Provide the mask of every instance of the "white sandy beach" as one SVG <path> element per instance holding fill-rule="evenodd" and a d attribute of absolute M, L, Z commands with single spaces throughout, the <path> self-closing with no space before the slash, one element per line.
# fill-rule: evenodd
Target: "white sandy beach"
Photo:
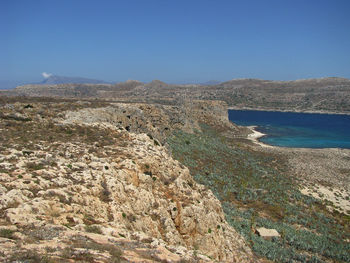
<path fill-rule="evenodd" d="M 259 141 L 259 137 L 260 138 L 267 135 L 256 130 L 254 129 L 258 126 L 247 126 L 248 129 L 252 131 L 252 133 L 247 136 L 247 138 L 256 144 L 257 144 L 263 147 L 270 148 L 274 148 L 274 146 L 268 145 L 263 143 Z"/>

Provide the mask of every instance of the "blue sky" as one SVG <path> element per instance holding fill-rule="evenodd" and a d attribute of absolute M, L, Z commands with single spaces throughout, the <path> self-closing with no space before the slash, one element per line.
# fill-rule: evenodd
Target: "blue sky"
<path fill-rule="evenodd" d="M 41 73 L 46 72 L 66 76 L 77 76 L 93 78 L 109 81 L 123 81 L 129 79 L 148 81 L 158 79 L 168 82 L 188 82 L 213 80 L 227 80 L 235 78 L 257 78 L 277 80 L 285 80 L 331 76 L 350 77 L 350 0 L 243 0 L 239 1 L 211 0 L 127 0 L 121 1 L 55 0 L 0 0 L 0 80 L 18 80 L 33 81 L 42 79 Z"/>

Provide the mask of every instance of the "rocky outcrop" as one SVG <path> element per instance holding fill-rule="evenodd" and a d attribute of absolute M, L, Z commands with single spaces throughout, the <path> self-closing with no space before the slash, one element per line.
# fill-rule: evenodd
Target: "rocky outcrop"
<path fill-rule="evenodd" d="M 175 129 L 181 129 L 185 124 L 185 118 L 176 108 L 170 107 L 157 107 L 153 105 L 141 104 L 114 104 L 110 106 L 101 108 L 86 108 L 79 111 L 69 111 L 65 113 L 63 123 L 77 123 L 81 124 L 85 123 L 89 124 L 96 123 L 107 123 L 124 130 L 136 133 L 145 133 L 150 135 L 159 141 L 164 142 L 164 139 Z"/>
<path fill-rule="evenodd" d="M 281 235 L 276 231 L 278 230 L 273 229 L 269 229 L 262 227 L 260 227 L 256 229 L 257 234 L 262 237 L 266 239 L 269 239 L 274 237 L 277 238 L 281 237 Z"/>
<path fill-rule="evenodd" d="M 150 110 L 144 105 L 121 105 L 99 109 L 84 109 L 77 113 L 67 112 L 63 122 L 46 125 L 45 119 L 38 125 L 42 133 L 50 133 L 50 129 L 61 129 L 69 134 L 73 131 L 82 131 L 79 139 L 67 141 L 46 141 L 45 136 L 27 139 L 35 142 L 29 150 L 16 143 L 1 150 L 0 201 L 1 219 L 0 223 L 5 229 L 1 234 L 1 260 L 13 260 L 19 252 L 37 251 L 36 255 L 26 255 L 35 258 L 44 252 L 51 258 L 73 260 L 86 257 L 99 258 L 99 262 L 112 262 L 113 251 L 120 250 L 119 259 L 135 262 L 151 262 L 164 260 L 168 262 L 177 262 L 196 259 L 200 262 L 208 262 L 215 260 L 222 262 L 256 262 L 250 249 L 239 234 L 227 223 L 220 203 L 211 191 L 193 180 L 188 169 L 172 158 L 165 147 L 145 133 L 136 134 L 125 128 L 121 129 L 115 124 L 122 120 L 124 126 L 129 120 L 133 124 L 139 120 L 143 129 L 155 129 L 154 135 L 165 124 L 171 123 L 171 119 L 160 119 L 156 128 L 151 125 L 158 118 L 145 118 Z M 92 131 L 98 134 L 112 134 L 109 144 L 80 139 L 87 137 Z M 117 115 L 125 110 L 130 117 Z M 0 129 L 8 129 L 3 124 Z M 151 112 L 156 116 L 154 108 Z"/>
<path fill-rule="evenodd" d="M 175 130 L 183 130 L 192 133 L 195 129 L 200 130 L 200 123 L 206 123 L 216 127 L 220 126 L 226 129 L 236 127 L 235 125 L 228 121 L 227 106 L 224 102 L 216 101 L 204 101 L 196 100 L 183 102 L 181 106 L 170 106 L 146 104 L 134 103 L 136 104 L 118 103 L 111 104 L 111 106 L 99 108 L 85 108 L 78 111 L 67 111 L 63 119 L 59 119 L 64 123 L 76 123 L 81 124 L 85 123 L 89 124 L 96 123 L 107 123 L 124 130 L 136 133 L 145 133 L 163 144 L 166 138 Z"/>

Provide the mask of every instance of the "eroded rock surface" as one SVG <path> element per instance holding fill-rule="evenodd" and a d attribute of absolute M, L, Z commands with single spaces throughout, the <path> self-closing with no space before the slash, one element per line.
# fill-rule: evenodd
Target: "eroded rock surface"
<path fill-rule="evenodd" d="M 184 260 L 231 262 L 256 262 L 250 249 L 238 233 L 226 222 L 220 203 L 211 191 L 193 180 L 187 168 L 172 158 L 165 147 L 145 133 L 136 134 L 116 126 L 111 120 L 119 122 L 120 118 L 113 116 L 113 109 L 84 110 L 77 114 L 67 113 L 64 121 L 54 123 L 43 118 L 36 128 L 44 134 L 36 137 L 29 132 L 26 146 L 19 144 L 3 145 L 1 155 L 0 194 L 1 224 L 3 228 L 1 243 L 1 258 L 5 261 L 17 260 L 20 255 L 35 258 L 46 253 L 49 258 L 76 260 L 86 257 L 96 258 L 98 262 L 112 262 L 113 257 L 133 262 L 152 262 L 156 261 L 177 262 Z M 130 107 L 130 118 L 123 119 L 124 122 L 141 115 L 145 109 Z M 49 135 L 51 130 L 64 132 L 68 136 L 57 141 Z M 91 131 L 99 135 L 101 140 L 89 141 Z M 65 141 L 79 131 L 81 137 Z M 106 122 L 100 110 L 109 116 Z M 116 249 L 120 249 L 120 255 L 113 254 Z M 154 128 L 151 123 L 145 126 L 150 129 Z M 6 130 L 7 126 L 2 123 L 1 129 Z M 170 121 L 161 119 L 162 124 Z M 112 135 L 107 141 L 106 135 Z M 140 122 L 146 121 L 142 117 Z M 123 109 L 128 107 L 122 104 Z"/>

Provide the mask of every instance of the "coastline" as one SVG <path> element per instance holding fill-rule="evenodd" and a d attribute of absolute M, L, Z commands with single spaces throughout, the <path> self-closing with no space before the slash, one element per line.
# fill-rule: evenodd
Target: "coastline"
<path fill-rule="evenodd" d="M 313 110 L 285 110 L 281 109 L 263 108 L 259 108 L 241 107 L 230 106 L 226 108 L 228 109 L 226 110 L 246 110 L 257 111 L 276 112 L 285 112 L 296 113 L 315 114 L 328 114 L 333 115 L 331 114 L 338 115 L 350 115 L 350 112 L 335 112 L 331 111 Z"/>
<path fill-rule="evenodd" d="M 333 205 L 327 205 L 327 209 L 330 211 L 339 211 L 349 216 L 350 214 L 350 201 L 346 198 L 349 194 L 349 188 L 344 186 L 344 181 L 347 181 L 342 174 L 333 174 L 329 179 L 330 167 L 334 172 L 339 166 L 346 170 L 348 167 L 346 158 L 350 155 L 350 150 L 337 148 L 324 148 L 320 149 L 306 148 L 299 148 L 283 147 L 268 145 L 258 140 L 267 135 L 256 130 L 257 126 L 244 126 L 252 132 L 247 137 L 247 139 L 254 143 L 261 151 L 272 151 L 288 157 L 290 162 L 295 168 L 290 171 L 295 175 L 299 175 L 303 180 L 299 189 L 302 194 L 313 197 L 322 201 L 326 200 Z M 320 176 L 330 185 L 325 185 L 319 182 L 318 179 L 320 174 L 324 176 Z M 324 165 L 319 165 L 320 161 Z M 332 161 L 335 157 L 336 162 Z M 304 171 L 308 171 L 307 175 Z"/>
<path fill-rule="evenodd" d="M 249 134 L 248 133 L 247 139 L 248 139 L 254 143 L 260 145 L 261 147 L 270 148 L 275 148 L 275 146 L 272 146 L 264 143 L 260 141 L 259 140 L 259 139 L 267 135 L 256 130 L 256 128 L 259 126 L 244 126 L 247 128 L 253 133 Z"/>

